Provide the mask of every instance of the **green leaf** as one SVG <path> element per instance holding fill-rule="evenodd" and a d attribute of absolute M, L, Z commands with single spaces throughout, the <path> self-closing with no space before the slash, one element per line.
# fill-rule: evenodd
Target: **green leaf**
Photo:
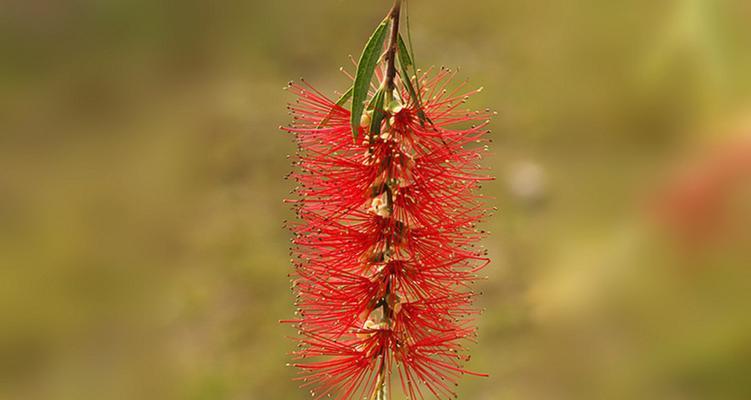
<path fill-rule="evenodd" d="M 398 55 L 402 74 L 402 80 L 405 85 L 406 86 L 411 98 L 415 101 L 418 110 L 417 113 L 421 124 L 424 128 L 427 119 L 421 105 L 421 99 L 411 80 L 411 75 L 409 72 L 409 67 L 412 67 L 416 74 L 415 66 L 413 60 L 401 35 L 399 35 L 398 45 L 399 51 Z"/>
<path fill-rule="evenodd" d="M 420 79 L 417 72 L 417 68 L 415 60 L 412 42 L 409 13 L 406 13 L 406 27 L 409 46 L 407 47 L 401 35 L 399 37 L 400 55 L 403 50 L 405 55 L 404 57 L 405 61 L 408 57 L 408 62 L 411 66 L 415 76 L 414 88 L 412 90 L 417 94 L 421 95 L 422 91 L 420 85 Z M 421 104 L 421 96 L 414 96 L 417 102 L 418 110 L 417 114 L 423 127 L 425 127 L 426 122 L 434 126 L 433 122 L 427 117 Z M 410 79 L 409 86 L 412 85 L 411 81 Z M 404 68 L 404 70 L 408 70 L 408 68 Z"/>
<path fill-rule="evenodd" d="M 370 133 L 371 137 L 376 137 L 374 136 L 380 135 L 382 122 L 385 116 L 384 105 L 385 97 L 385 93 L 383 90 L 379 90 L 375 95 L 372 102 L 373 108 L 373 115 L 371 121 L 370 129 Z"/>
<path fill-rule="evenodd" d="M 365 47 L 358 63 L 353 90 L 353 101 L 351 117 L 351 124 L 353 135 L 356 142 L 359 134 L 360 121 L 365 107 L 364 101 L 366 100 L 372 78 L 374 74 L 377 63 L 382 51 L 384 42 L 387 32 L 387 28 L 389 20 L 385 19 L 376 29 L 370 38 Z"/>
<path fill-rule="evenodd" d="M 411 81 L 411 75 L 409 72 L 409 68 L 414 66 L 412 59 L 410 56 L 406 46 L 402 37 L 399 34 L 398 47 L 398 54 L 399 62 L 401 66 L 402 78 L 403 83 L 406 85 L 411 97 L 417 101 L 419 106 L 419 99 L 416 94 L 414 87 Z"/>
<path fill-rule="evenodd" d="M 406 69 L 415 65 L 410 55 L 406 45 L 401 35 L 399 35 L 398 39 L 399 59 L 402 66 Z"/>
<path fill-rule="evenodd" d="M 352 96 L 353 91 L 353 87 L 351 87 L 335 102 L 336 106 L 343 106 Z M 332 116 L 333 116 L 334 108 L 332 108 L 322 121 L 318 124 L 317 128 L 319 129 L 326 125 L 329 121 Z"/>
<path fill-rule="evenodd" d="M 410 76 L 411 76 L 404 65 L 401 66 L 402 77 L 402 81 L 406 86 L 411 98 L 414 99 L 418 106 L 420 105 L 420 100 L 417 94 L 413 85 L 412 84 Z"/>
<path fill-rule="evenodd" d="M 353 92 L 353 87 L 350 87 L 340 98 L 336 103 L 336 105 L 341 106 L 352 96 Z"/>

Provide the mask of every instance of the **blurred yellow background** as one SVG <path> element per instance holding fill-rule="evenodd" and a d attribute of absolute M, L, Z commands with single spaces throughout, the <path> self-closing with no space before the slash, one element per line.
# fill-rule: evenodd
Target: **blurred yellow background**
<path fill-rule="evenodd" d="M 293 329 L 277 322 L 293 313 L 289 282 L 288 234 L 280 224 L 291 214 L 281 201 L 293 186 L 281 178 L 291 169 L 285 155 L 293 150 L 292 138 L 276 129 L 287 122 L 285 82 L 303 76 L 327 94 L 348 88 L 347 79 L 336 70 L 361 48 L 390 5 L 389 1 L 322 0 L 306 1 L 3 0 L 0 4 L 0 399 L 308 399 L 292 380 L 296 371 L 286 367 Z M 459 391 L 464 399 L 751 399 L 751 2 L 746 0 L 600 1 L 482 0 L 409 0 L 410 21 L 418 66 L 461 66 L 458 76 L 486 89 L 470 103 L 500 111 L 493 124 L 494 153 L 485 161 L 499 179 L 484 188 L 502 210 L 485 225 L 494 233 L 486 242 L 493 260 L 482 286 L 480 338 L 468 367 L 491 374 L 490 379 L 465 378 Z"/>

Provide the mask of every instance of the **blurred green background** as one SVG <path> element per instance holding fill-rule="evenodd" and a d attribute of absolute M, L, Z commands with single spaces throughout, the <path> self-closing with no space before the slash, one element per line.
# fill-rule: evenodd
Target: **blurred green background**
<path fill-rule="evenodd" d="M 277 322 L 293 313 L 288 277 L 288 234 L 280 224 L 291 214 L 281 201 L 293 186 L 281 178 L 288 172 L 292 138 L 276 129 L 287 121 L 285 82 L 303 76 L 329 95 L 348 87 L 347 79 L 337 71 L 363 44 L 390 5 L 389 1 L 322 0 L 304 1 L 0 0 L 0 399 L 308 399 L 291 379 L 296 373 L 286 366 L 293 330 Z M 485 89 L 470 105 L 500 111 L 493 124 L 494 153 L 485 162 L 499 179 L 484 188 L 502 211 L 485 224 L 493 233 L 486 243 L 493 260 L 482 285 L 484 313 L 470 368 L 490 373 L 490 379 L 466 378 L 458 390 L 464 399 L 750 399 L 751 387 L 751 5 L 748 0 L 596 1 L 487 0 L 482 1 L 408 0 L 417 64 L 462 67 L 457 76 Z"/>

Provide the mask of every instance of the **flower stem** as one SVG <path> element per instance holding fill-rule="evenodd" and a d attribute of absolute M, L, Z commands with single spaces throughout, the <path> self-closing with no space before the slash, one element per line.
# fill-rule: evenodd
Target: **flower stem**
<path fill-rule="evenodd" d="M 395 88 L 395 80 L 397 72 L 396 67 L 396 53 L 398 49 L 399 27 L 402 0 L 395 0 L 392 8 L 388 15 L 391 20 L 391 30 L 388 45 L 385 56 L 386 68 L 386 72 L 382 86 L 385 90 L 385 105 L 390 104 L 392 99 Z M 387 375 L 388 373 L 386 365 L 388 358 L 388 346 L 383 345 L 380 358 L 380 365 L 376 385 L 370 400 L 386 400 L 387 396 Z M 386 289 L 384 295 L 380 302 L 383 312 L 383 321 L 390 326 L 393 312 L 389 303 L 391 301 L 392 293 L 391 280 L 387 276 Z M 388 181 L 392 178 L 388 175 L 385 187 L 387 194 L 387 208 L 393 211 L 393 195 L 389 186 Z M 391 245 L 391 238 L 387 239 L 385 252 L 389 253 Z M 391 170 L 390 166 L 386 166 L 387 171 Z M 389 162 L 389 157 L 384 162 Z M 392 214 L 389 218 L 394 218 Z"/>
<path fill-rule="evenodd" d="M 381 360 L 381 365 L 379 369 L 376 386 L 370 400 L 386 400 L 387 393 L 386 384 L 386 379 L 385 362 L 386 364 L 385 355 L 384 351 L 384 356 Z"/>

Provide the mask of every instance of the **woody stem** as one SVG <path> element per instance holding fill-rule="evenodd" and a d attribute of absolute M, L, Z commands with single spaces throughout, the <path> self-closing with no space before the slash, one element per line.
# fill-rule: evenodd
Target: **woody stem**
<path fill-rule="evenodd" d="M 402 0 L 395 0 L 394 4 L 390 12 L 390 17 L 392 21 L 390 38 L 386 55 L 385 60 L 387 64 L 387 68 L 384 82 L 384 86 L 386 90 L 386 98 L 390 100 L 395 87 L 394 81 L 396 76 L 395 58 L 398 47 L 399 24 L 400 18 L 401 4 Z M 382 302 L 384 319 L 386 323 L 390 323 L 391 315 L 392 311 L 389 303 L 391 295 L 391 283 L 389 278 L 387 278 L 386 289 Z M 387 208 L 393 213 L 393 194 L 389 186 L 391 177 L 389 172 L 387 177 L 387 181 L 385 185 L 387 204 Z M 386 252 L 389 252 L 391 245 L 391 238 L 387 238 Z M 385 157 L 384 163 L 391 163 L 391 157 Z M 390 165 L 385 165 L 386 171 L 391 171 Z M 385 361 L 386 352 L 386 348 L 384 347 L 383 355 Z M 393 214 L 389 218 L 393 219 Z"/>
<path fill-rule="evenodd" d="M 383 85 L 387 99 L 386 104 L 390 104 L 395 89 L 396 67 L 396 53 L 398 49 L 399 27 L 402 0 L 395 0 L 394 4 L 389 14 L 391 21 L 391 30 L 388 45 L 384 59 L 386 63 L 386 73 L 384 79 Z M 388 358 L 388 347 L 384 344 L 381 352 L 380 363 L 378 378 L 374 392 L 371 399 L 376 400 L 386 399 L 386 378 L 387 370 L 386 365 Z M 390 302 L 392 297 L 391 290 L 391 281 L 387 276 L 386 289 L 383 297 L 380 302 L 383 310 L 383 320 L 389 325 L 391 324 L 392 312 Z M 392 177 L 388 176 L 385 188 L 387 195 L 387 208 L 393 211 L 393 196 L 388 181 Z M 389 253 L 391 245 L 391 238 L 387 239 L 385 252 Z M 391 167 L 387 165 L 385 170 L 390 171 Z M 390 156 L 384 162 L 389 162 Z"/>
<path fill-rule="evenodd" d="M 395 0 L 394 4 L 390 12 L 391 28 L 387 51 L 385 55 L 385 60 L 387 64 L 387 68 L 384 82 L 387 93 L 390 96 L 396 86 L 394 82 L 396 75 L 396 53 L 398 49 L 399 25 L 400 23 L 401 7 L 402 0 Z"/>

